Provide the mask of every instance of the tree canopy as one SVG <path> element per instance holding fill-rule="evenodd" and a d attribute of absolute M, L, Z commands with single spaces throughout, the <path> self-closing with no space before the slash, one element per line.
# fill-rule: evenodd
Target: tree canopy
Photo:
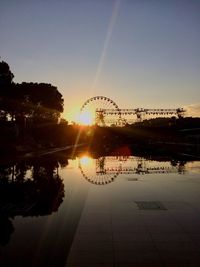
<path fill-rule="evenodd" d="M 9 66 L 6 62 L 2 61 L 0 63 L 0 85 L 10 84 L 12 81 L 14 77 L 13 73 L 10 71 L 10 67 Z"/>
<path fill-rule="evenodd" d="M 59 117 L 63 110 L 64 101 L 62 95 L 55 86 L 45 83 L 22 82 L 17 84 L 12 81 L 14 76 L 10 70 L 9 66 L 6 62 L 2 61 L 0 64 L 0 115 L 1 119 L 7 120 L 10 118 L 18 122 L 26 120 L 36 123 L 42 122 L 46 121 L 57 122 Z"/>

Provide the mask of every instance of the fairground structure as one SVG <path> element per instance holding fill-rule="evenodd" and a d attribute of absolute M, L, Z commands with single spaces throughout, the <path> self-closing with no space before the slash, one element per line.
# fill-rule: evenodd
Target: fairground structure
<path fill-rule="evenodd" d="M 173 117 L 179 118 L 183 117 L 186 110 L 182 108 L 175 108 L 173 109 L 169 108 L 165 109 L 157 108 L 143 108 L 121 109 L 114 101 L 107 97 L 103 96 L 95 96 L 85 101 L 81 108 L 81 113 L 83 114 L 89 112 L 93 117 L 93 124 L 96 124 L 100 126 L 111 126 L 109 125 L 121 126 L 133 123 L 137 121 L 141 121 L 145 119 L 161 117 Z"/>

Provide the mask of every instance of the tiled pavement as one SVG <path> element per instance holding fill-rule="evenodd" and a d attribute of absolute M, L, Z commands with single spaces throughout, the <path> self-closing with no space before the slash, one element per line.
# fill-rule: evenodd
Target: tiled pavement
<path fill-rule="evenodd" d="M 180 202 L 162 202 L 167 210 L 139 210 L 135 203 L 125 202 L 121 204 L 114 206 L 110 203 L 103 203 L 100 205 L 86 205 L 81 218 L 66 266 L 68 267 L 83 266 L 114 266 L 118 267 L 135 266 L 162 266 L 166 267 L 181 266 L 193 266 L 200 267 L 200 215 L 191 204 Z"/>

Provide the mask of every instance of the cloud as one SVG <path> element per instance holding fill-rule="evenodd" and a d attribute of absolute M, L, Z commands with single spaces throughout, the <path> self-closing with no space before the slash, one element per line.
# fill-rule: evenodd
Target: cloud
<path fill-rule="evenodd" d="M 192 104 L 184 107 L 185 110 L 186 108 L 185 116 L 188 117 L 200 117 L 200 103 L 196 103 L 198 104 Z"/>

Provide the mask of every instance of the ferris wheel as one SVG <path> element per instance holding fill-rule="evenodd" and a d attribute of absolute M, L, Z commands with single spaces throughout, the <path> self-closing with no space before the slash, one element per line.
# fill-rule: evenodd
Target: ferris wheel
<path fill-rule="evenodd" d="M 97 124 L 101 126 L 110 125 L 114 122 L 113 121 L 117 122 L 117 123 L 121 121 L 121 117 L 120 110 L 118 106 L 114 101 L 107 97 L 101 96 L 95 96 L 85 101 L 81 108 L 81 112 L 80 116 L 86 121 L 91 122 L 88 124 Z M 112 112 L 110 115 L 106 112 L 108 110 L 112 110 Z M 115 117 L 115 120 L 112 118 Z"/>

